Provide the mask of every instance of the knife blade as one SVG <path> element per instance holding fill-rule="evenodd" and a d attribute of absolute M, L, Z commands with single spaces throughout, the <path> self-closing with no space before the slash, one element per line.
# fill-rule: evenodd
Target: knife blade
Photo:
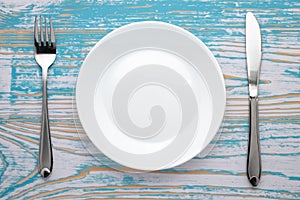
<path fill-rule="evenodd" d="M 261 176 L 261 166 L 260 143 L 259 135 L 258 118 L 258 92 L 259 78 L 261 62 L 262 55 L 261 46 L 261 34 L 259 25 L 253 13 L 249 12 L 246 15 L 246 50 L 248 79 L 249 89 L 249 106 L 250 110 L 249 137 L 248 145 L 247 166 L 247 175 L 250 182 L 253 186 L 257 186 L 260 180 Z"/>

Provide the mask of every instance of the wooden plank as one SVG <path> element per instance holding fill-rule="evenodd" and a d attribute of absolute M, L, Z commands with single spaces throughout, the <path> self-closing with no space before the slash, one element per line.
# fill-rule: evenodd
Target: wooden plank
<path fill-rule="evenodd" d="M 279 0 L 269 1 L 200 1 L 196 0 L 178 1 L 125 0 L 103 1 L 61 1 L 53 0 L 23 3 L 12 1 L 0 1 L 0 195 L 0 199 L 64 199 L 87 198 L 146 198 L 227 199 L 300 199 L 300 137 L 299 133 L 300 101 L 299 83 L 300 75 L 300 28 L 299 24 L 300 14 L 300 3 L 296 1 Z M 96 158 L 92 157 L 84 147 L 80 139 L 85 136 L 84 131 L 74 123 L 79 122 L 73 103 L 77 75 L 84 59 L 93 45 L 105 35 L 116 28 L 129 23 L 144 20 L 157 20 L 171 23 L 181 26 L 194 34 L 208 46 L 216 57 L 224 73 L 227 93 L 227 104 L 225 118 L 220 130 L 221 135 L 213 141 L 214 147 L 205 158 L 199 155 L 183 165 L 167 170 L 145 173 L 133 173 L 110 161 L 101 154 Z M 263 47 L 263 57 L 260 88 L 260 115 L 261 145 L 263 168 L 263 176 L 260 185 L 256 188 L 251 187 L 245 175 L 248 129 L 247 73 L 245 63 L 245 13 L 251 10 L 257 17 L 262 29 Z M 52 135 L 55 167 L 52 176 L 46 180 L 41 179 L 37 171 L 37 163 L 41 107 L 41 73 L 33 58 L 32 36 L 33 32 L 33 16 L 41 13 L 52 15 L 57 34 L 58 56 L 54 66 L 50 68 L 48 85 L 49 99 L 49 112 Z"/>

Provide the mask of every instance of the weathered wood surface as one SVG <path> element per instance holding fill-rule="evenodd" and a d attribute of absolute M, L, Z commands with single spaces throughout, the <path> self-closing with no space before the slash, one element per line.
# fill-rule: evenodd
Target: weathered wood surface
<path fill-rule="evenodd" d="M 183 1 L 143 0 L 64 1 L 54 0 L 40 1 L 0 0 L 0 199 L 44 199 L 107 198 L 139 198 L 238 199 L 300 199 L 300 91 L 300 2 L 284 0 L 270 1 L 203 1 L 189 0 Z M 82 145 L 75 127 L 73 116 L 75 111 L 72 106 L 76 78 L 83 60 L 94 44 L 106 34 L 116 28 L 129 23 L 144 20 L 158 20 L 172 23 L 186 28 L 206 43 L 218 60 L 225 77 L 227 92 L 227 106 L 225 120 L 221 130 L 222 133 L 213 150 L 204 158 L 197 157 L 183 165 L 173 169 L 149 173 L 136 174 L 121 172 L 103 165 L 89 155 Z M 245 13 L 251 10 L 257 17 L 261 25 L 263 42 L 263 56 L 260 91 L 260 124 L 263 173 L 260 185 L 256 188 L 251 187 L 245 175 L 248 126 L 247 80 L 245 61 Z M 52 16 L 57 32 L 58 57 L 54 66 L 50 69 L 48 86 L 49 98 L 49 112 L 55 164 L 52 176 L 46 181 L 41 178 L 37 171 L 37 161 L 40 125 L 41 105 L 41 73 L 33 58 L 33 16 L 39 14 L 47 14 Z"/>

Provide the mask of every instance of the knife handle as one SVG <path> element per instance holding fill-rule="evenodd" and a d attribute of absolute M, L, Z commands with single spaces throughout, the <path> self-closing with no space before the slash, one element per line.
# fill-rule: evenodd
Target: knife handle
<path fill-rule="evenodd" d="M 259 136 L 258 115 L 258 98 L 256 97 L 251 97 L 249 98 L 250 112 L 250 119 L 249 136 L 248 147 L 247 168 L 247 175 L 250 182 L 253 186 L 257 186 L 260 180 L 261 174 L 261 160 Z"/>

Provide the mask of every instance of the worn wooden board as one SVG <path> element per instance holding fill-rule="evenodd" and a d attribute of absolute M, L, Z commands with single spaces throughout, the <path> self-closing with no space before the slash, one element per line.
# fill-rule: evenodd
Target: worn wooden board
<path fill-rule="evenodd" d="M 42 1 L 0 0 L 0 199 L 45 199 L 106 198 L 174 198 L 201 199 L 300 199 L 300 125 L 299 121 L 300 111 L 300 2 L 284 0 L 270 1 L 226 1 L 132 0 L 72 1 L 50 0 Z M 72 107 L 77 74 L 85 57 L 94 44 L 106 34 L 116 28 L 129 23 L 144 20 L 157 20 L 176 24 L 192 32 L 208 46 L 216 57 L 223 71 L 226 83 L 227 95 L 227 106 L 225 120 L 221 130 L 221 135 L 212 151 L 204 158 L 197 157 L 181 166 L 168 170 L 138 174 L 118 171 L 102 164 L 89 155 L 82 145 L 76 130 L 73 114 L 77 112 Z M 260 124 L 263 173 L 260 185 L 256 188 L 251 187 L 245 175 L 248 123 L 247 81 L 245 61 L 245 13 L 251 10 L 257 17 L 262 29 L 263 47 L 263 56 L 260 91 Z M 37 162 L 41 108 L 41 73 L 33 58 L 32 34 L 33 30 L 33 17 L 38 14 L 52 15 L 57 34 L 58 56 L 54 66 L 50 69 L 48 86 L 49 100 L 49 112 L 54 152 L 54 172 L 48 180 L 42 180 L 37 171 Z"/>

